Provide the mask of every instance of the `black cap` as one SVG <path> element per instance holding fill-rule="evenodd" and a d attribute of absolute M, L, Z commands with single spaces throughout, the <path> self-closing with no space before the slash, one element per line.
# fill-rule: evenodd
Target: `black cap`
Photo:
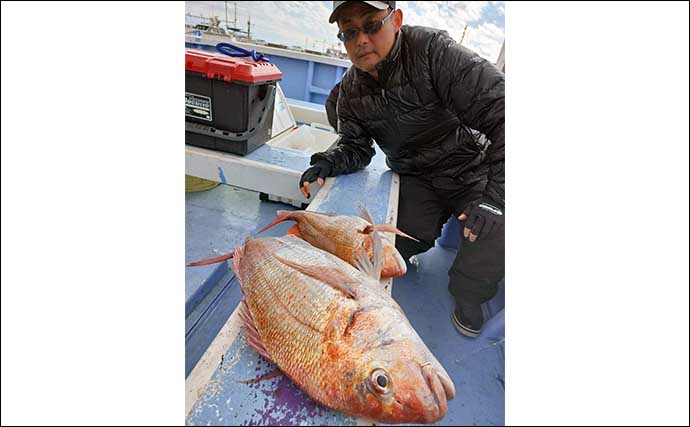
<path fill-rule="evenodd" d="M 371 6 L 380 10 L 384 10 L 390 8 L 395 10 L 395 1 L 361 1 Z M 329 18 L 329 23 L 336 22 L 338 9 L 345 4 L 350 1 L 333 1 L 333 10 Z"/>

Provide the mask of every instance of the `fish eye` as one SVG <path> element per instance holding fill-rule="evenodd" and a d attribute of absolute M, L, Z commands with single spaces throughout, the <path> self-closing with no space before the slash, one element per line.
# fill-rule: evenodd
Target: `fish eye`
<path fill-rule="evenodd" d="M 383 375 L 379 375 L 376 380 L 378 385 L 383 388 L 385 388 L 387 385 L 387 378 Z"/>
<path fill-rule="evenodd" d="M 374 391 L 381 394 L 387 394 L 391 389 L 391 381 L 386 371 L 379 368 L 371 372 L 370 379 L 370 383 Z"/>

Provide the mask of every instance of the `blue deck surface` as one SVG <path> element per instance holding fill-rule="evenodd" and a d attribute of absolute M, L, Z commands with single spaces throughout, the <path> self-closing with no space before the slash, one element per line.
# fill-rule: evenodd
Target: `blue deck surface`
<path fill-rule="evenodd" d="M 484 334 L 476 341 L 457 334 L 450 321 L 453 300 L 447 290 L 447 271 L 455 255 L 455 249 L 438 246 L 419 256 L 419 267 L 410 266 L 406 276 L 394 279 L 393 296 L 407 314 L 412 324 L 454 380 L 459 395 L 449 403 L 448 415 L 437 425 L 504 425 L 504 360 L 503 285 L 496 298 L 484 306 L 487 317 L 494 316 L 486 324 Z M 193 407 L 186 420 L 186 425 L 356 425 L 357 419 L 330 410 L 315 403 L 284 376 L 252 384 L 240 383 L 272 371 L 274 367 L 246 345 L 241 331 L 222 358 L 222 362 L 211 378 L 208 387 Z M 214 256 L 207 248 L 232 247 L 275 217 L 275 210 L 290 208 L 285 205 L 272 203 L 259 203 L 255 193 L 220 185 L 221 198 L 212 193 L 187 196 L 188 222 L 188 260 Z M 369 167 L 355 174 L 339 176 L 317 210 L 323 212 L 333 211 L 342 214 L 356 214 L 359 204 L 368 207 L 377 222 L 385 219 L 392 174 L 385 165 L 383 155 L 379 152 Z M 187 336 L 187 375 L 197 360 L 239 302 L 241 296 L 238 282 L 225 265 L 222 270 L 225 275 L 207 294 L 198 307 L 187 320 L 195 325 Z M 287 222 L 273 230 L 274 235 L 283 235 L 293 223 Z M 203 283 L 203 273 L 198 273 L 193 283 Z M 190 237 L 190 221 L 194 223 L 195 235 Z M 208 251 L 199 257 L 189 251 Z M 217 246 L 208 244 L 216 238 Z M 231 232 L 236 236 L 225 236 Z"/>
<path fill-rule="evenodd" d="M 280 209 L 290 210 L 295 209 L 279 203 L 261 203 L 257 193 L 225 185 L 221 185 L 208 191 L 186 194 L 185 261 L 187 263 L 217 256 L 228 252 L 242 244 L 248 236 L 263 227 L 263 221 L 272 221 L 275 217 L 275 210 Z M 185 298 L 188 311 L 196 305 L 204 295 L 203 288 L 214 284 L 228 269 L 228 262 L 193 268 L 187 267 L 185 271 Z"/>

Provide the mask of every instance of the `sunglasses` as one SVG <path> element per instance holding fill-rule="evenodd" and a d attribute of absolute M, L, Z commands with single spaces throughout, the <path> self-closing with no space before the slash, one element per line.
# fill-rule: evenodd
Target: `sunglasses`
<path fill-rule="evenodd" d="M 362 28 L 352 28 L 341 31 L 337 34 L 338 39 L 342 41 L 342 42 L 346 42 L 356 38 L 360 31 L 362 31 L 366 34 L 376 34 L 390 18 L 395 10 L 393 10 L 382 20 L 370 21 L 365 24 Z"/>

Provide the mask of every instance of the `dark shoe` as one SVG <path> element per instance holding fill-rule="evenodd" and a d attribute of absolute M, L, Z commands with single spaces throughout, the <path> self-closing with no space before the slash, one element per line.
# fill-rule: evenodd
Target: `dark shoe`
<path fill-rule="evenodd" d="M 483 317 L 480 305 L 460 304 L 456 304 L 456 308 L 452 314 L 452 322 L 457 331 L 463 335 L 474 338 L 480 335 L 483 324 Z"/>

